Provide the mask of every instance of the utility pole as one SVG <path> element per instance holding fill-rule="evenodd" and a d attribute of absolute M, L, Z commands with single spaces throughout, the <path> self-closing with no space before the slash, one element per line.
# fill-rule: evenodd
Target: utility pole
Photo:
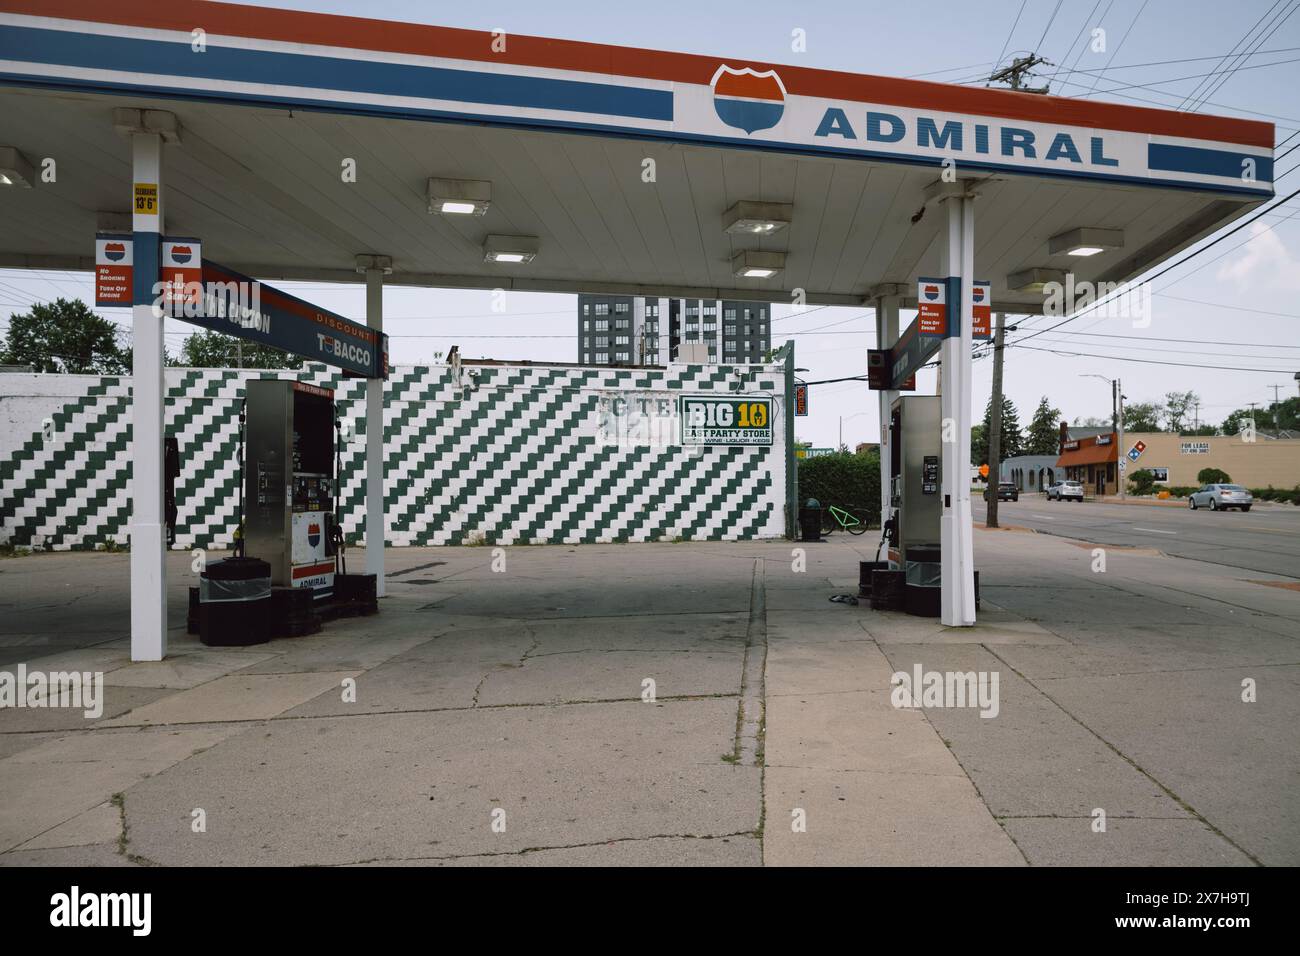
<path fill-rule="evenodd" d="M 1007 82 L 1013 91 L 1040 94 L 1046 94 L 1050 91 L 1047 85 L 1040 87 L 1028 87 L 1023 85 L 1025 78 L 1033 67 L 1040 65 L 1054 65 L 1036 54 L 1032 54 L 1028 57 L 1014 58 L 1011 65 L 995 72 L 988 79 L 985 86 L 997 82 Z"/>
<path fill-rule="evenodd" d="M 998 514 L 1001 455 L 1001 426 L 1003 395 L 1003 366 L 1005 327 L 1005 313 L 998 313 L 994 345 L 994 358 L 988 446 L 988 466 L 986 524 L 986 528 L 998 528 Z"/>
<path fill-rule="evenodd" d="M 1275 430 L 1280 430 L 1279 416 L 1280 402 L 1280 397 L 1279 393 L 1282 386 L 1274 384 L 1275 385 L 1267 386 L 1274 390 L 1274 402 L 1272 407 L 1273 419 Z"/>
<path fill-rule="evenodd" d="M 1125 448 L 1124 431 L 1124 422 L 1122 384 L 1121 380 L 1117 378 L 1113 383 L 1114 393 L 1114 401 L 1117 438 L 1117 481 L 1120 500 L 1126 499 L 1126 490 L 1125 471 L 1128 459 Z"/>

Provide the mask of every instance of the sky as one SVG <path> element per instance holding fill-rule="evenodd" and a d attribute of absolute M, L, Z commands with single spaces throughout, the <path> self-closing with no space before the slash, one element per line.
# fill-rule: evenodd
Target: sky
<path fill-rule="evenodd" d="M 1037 82 L 1049 81 L 1053 93 L 1273 121 L 1280 154 L 1300 143 L 1300 0 L 1019 0 L 791 3 L 750 0 L 745 5 L 659 0 L 651 4 L 485 2 L 453 4 L 390 0 L 277 0 L 272 6 L 733 57 L 863 73 L 980 83 L 996 63 L 1033 50 L 1054 65 L 1039 68 Z M 1121 379 L 1128 402 L 1156 401 L 1169 391 L 1198 393 L 1200 422 L 1218 423 L 1234 409 L 1272 401 L 1276 384 L 1283 399 L 1297 394 L 1300 355 L 1300 202 L 1297 198 L 1153 282 L 1151 325 L 1135 330 L 1129 321 L 1083 319 L 1007 351 L 1003 385 L 1025 424 L 1044 395 L 1069 419 L 1110 416 L 1110 386 L 1095 376 Z M 385 329 L 391 337 L 391 358 L 398 364 L 427 362 L 456 342 L 465 356 L 574 362 L 577 358 L 575 295 L 509 292 L 504 313 L 493 311 L 489 292 L 391 288 L 385 293 Z M 865 374 L 866 351 L 876 343 L 871 309 L 817 308 L 794 314 L 787 304 L 773 307 L 773 344 L 793 338 L 802 378 L 811 382 Z M 813 386 L 808 417 L 797 422 L 797 436 L 819 446 L 849 445 L 878 439 L 877 402 L 863 381 Z M 58 296 L 94 298 L 91 274 L 0 270 L 0 317 Z M 283 288 L 346 316 L 364 316 L 363 291 L 331 284 L 280 283 Z M 1300 187 L 1299 150 L 1277 161 L 1279 198 Z M 991 391 L 992 362 L 974 362 L 974 403 L 977 422 Z M 1204 78 L 1236 47 L 1257 47 L 1224 82 Z M 1047 324 L 1042 318 L 1008 317 L 1022 334 Z M 1094 53 L 1089 42 L 1096 27 L 1106 31 L 1106 52 Z M 934 372 L 922 371 L 917 392 L 934 393 Z M 790 36 L 798 28 L 806 35 L 806 51 L 793 52 Z M 129 310 L 103 309 L 102 315 L 129 325 Z M 167 337 L 174 349 L 188 332 L 180 324 Z M 1194 93 L 1205 102 L 1184 102 Z"/>

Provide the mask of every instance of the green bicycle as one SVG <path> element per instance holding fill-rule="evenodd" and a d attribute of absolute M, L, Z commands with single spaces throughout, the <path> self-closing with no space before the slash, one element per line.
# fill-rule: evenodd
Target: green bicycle
<path fill-rule="evenodd" d="M 828 505 L 822 511 L 821 531 L 823 535 L 828 534 L 839 528 L 853 535 L 861 535 L 866 532 L 868 525 L 868 516 L 866 510 L 857 508 L 846 509 L 833 505 Z"/>

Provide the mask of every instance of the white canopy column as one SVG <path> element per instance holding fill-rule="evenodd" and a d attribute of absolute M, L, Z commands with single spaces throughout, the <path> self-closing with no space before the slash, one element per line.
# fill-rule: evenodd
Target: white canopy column
<path fill-rule="evenodd" d="M 384 378 L 370 378 L 366 384 L 366 536 L 366 573 L 375 575 L 377 597 L 385 596 L 384 562 L 385 540 L 387 527 L 384 504 Z M 359 255 L 355 258 L 357 271 L 364 273 L 366 285 L 366 323 L 378 335 L 383 333 L 383 298 L 384 276 L 392 273 L 392 260 L 389 256 Z"/>
<path fill-rule="evenodd" d="M 167 651 L 166 541 L 164 499 L 164 315 L 155 305 L 159 277 L 164 193 L 162 151 L 165 136 L 171 143 L 180 139 L 174 115 L 164 112 L 117 108 L 113 117 L 114 126 L 130 138 L 132 158 L 132 270 L 132 402 L 130 559 L 131 573 L 131 657 L 133 661 L 160 661 Z"/>
<path fill-rule="evenodd" d="M 974 274 L 974 194 L 969 183 L 937 183 L 936 195 L 947 215 L 946 230 L 939 236 L 941 273 L 950 279 L 948 295 L 948 334 L 941 347 L 941 423 L 943 443 L 941 489 L 943 510 L 940 521 L 941 543 L 941 622 L 948 626 L 969 626 L 975 623 L 973 532 L 970 493 L 970 445 L 972 390 L 973 301 L 971 291 Z"/>

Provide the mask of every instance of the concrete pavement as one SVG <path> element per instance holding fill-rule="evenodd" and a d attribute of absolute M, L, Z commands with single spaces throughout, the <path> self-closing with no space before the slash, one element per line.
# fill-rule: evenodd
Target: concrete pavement
<path fill-rule="evenodd" d="M 1300 699 L 1300 593 L 1256 582 L 1285 578 L 1115 547 L 1099 573 L 1092 547 L 1046 535 L 1002 530 L 975 535 L 985 609 L 971 630 L 827 601 L 829 594 L 856 590 L 858 559 L 871 557 L 876 542 L 836 534 L 826 543 L 697 544 L 396 550 L 390 553 L 391 583 L 379 617 L 332 622 L 320 634 L 243 649 L 207 648 L 182 634 L 189 556 L 171 555 L 172 654 L 161 664 L 128 662 L 125 555 L 40 554 L 0 561 L 0 668 L 103 671 L 106 703 L 97 720 L 70 709 L 0 708 L 0 863 L 434 865 L 1150 864 L 1300 863 L 1300 809 L 1294 796 Z M 997 716 L 969 707 L 896 707 L 892 674 L 921 672 L 998 674 Z M 1257 702 L 1241 702 L 1244 679 L 1255 681 Z"/>

